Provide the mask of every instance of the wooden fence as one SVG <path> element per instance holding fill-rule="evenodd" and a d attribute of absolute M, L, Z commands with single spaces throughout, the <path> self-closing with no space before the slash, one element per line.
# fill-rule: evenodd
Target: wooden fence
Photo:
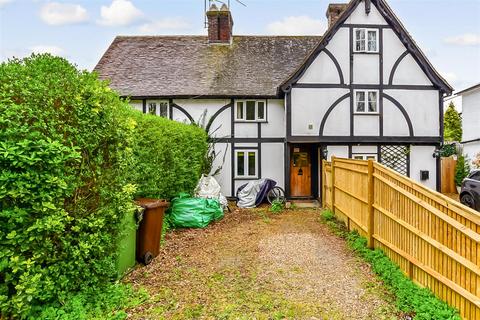
<path fill-rule="evenodd" d="M 452 157 L 448 157 L 444 158 L 441 158 L 441 193 L 457 193 L 455 182 L 455 170 L 457 161 Z"/>
<path fill-rule="evenodd" d="M 427 288 L 450 305 L 460 310 L 462 317 L 466 319 L 480 319 L 480 214 L 384 166 L 372 161 L 332 158 L 332 162 L 323 162 L 322 194 L 325 207 L 332 209 L 337 217 L 346 223 L 349 230 L 355 229 L 368 239 L 369 248 L 380 248 L 392 260 L 416 283 Z"/>

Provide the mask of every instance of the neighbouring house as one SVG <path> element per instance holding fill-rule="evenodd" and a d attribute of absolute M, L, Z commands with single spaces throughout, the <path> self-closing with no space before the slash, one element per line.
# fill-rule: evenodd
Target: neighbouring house
<path fill-rule="evenodd" d="M 211 6 L 206 14 L 208 21 L 208 36 L 117 36 L 95 68 L 103 79 L 109 79 L 112 87 L 131 100 L 131 104 L 140 111 L 180 121 L 197 122 L 206 111 L 209 132 L 218 138 L 216 166 L 223 164 L 223 169 L 217 178 L 224 194 L 234 196 L 238 187 L 248 181 L 263 178 L 273 178 L 284 188 L 289 198 L 318 198 L 320 194 L 322 159 L 334 156 L 358 159 L 374 159 L 434 189 L 440 186 L 438 149 L 443 141 L 443 98 L 454 90 L 432 66 L 405 28 L 384 0 L 353 0 L 346 4 L 329 4 L 327 12 L 329 27 L 323 36 L 232 36 L 233 18 L 227 6 Z"/>
<path fill-rule="evenodd" d="M 480 83 L 458 92 L 457 95 L 462 97 L 462 118 L 463 140 L 462 142 L 463 146 L 463 151 L 468 157 L 470 161 L 474 159 L 477 154 L 480 153 Z"/>

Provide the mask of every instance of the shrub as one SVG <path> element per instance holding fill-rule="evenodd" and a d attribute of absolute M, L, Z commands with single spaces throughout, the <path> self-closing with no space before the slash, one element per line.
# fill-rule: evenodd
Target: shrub
<path fill-rule="evenodd" d="M 206 132 L 200 127 L 193 125 L 188 125 L 152 115 L 144 115 L 136 111 L 132 111 L 132 115 L 136 122 L 136 126 L 133 144 L 133 169 L 129 178 L 137 187 L 136 197 L 149 197 L 170 199 L 182 192 L 187 192 L 191 194 L 196 186 L 201 175 L 208 147 Z"/>
<path fill-rule="evenodd" d="M 0 65 L 0 188 L 0 314 L 6 317 L 24 318 L 38 310 L 37 306 L 53 303 L 66 303 L 73 293 L 91 289 L 106 283 L 116 276 L 115 265 L 116 239 L 119 234 L 122 215 L 134 210 L 131 200 L 134 187 L 126 183 L 124 174 L 131 159 L 127 146 L 133 129 L 132 123 L 125 121 L 125 115 L 129 114 L 130 107 L 93 74 L 78 70 L 64 59 L 45 55 L 34 56 L 20 60 L 11 60 Z"/>
<path fill-rule="evenodd" d="M 462 139 L 463 130 L 462 132 L 462 119 L 460 114 L 455 110 L 455 106 L 452 101 L 448 107 L 445 113 L 444 118 L 444 137 L 445 141 L 455 141 L 460 142 Z"/>
<path fill-rule="evenodd" d="M 449 157 L 456 154 L 457 152 L 457 148 L 455 144 L 453 143 L 451 144 L 444 144 L 440 150 L 440 156 L 443 157 Z"/>
<path fill-rule="evenodd" d="M 459 155 L 457 159 L 457 161 L 455 171 L 455 184 L 460 187 L 462 183 L 465 178 L 469 175 L 470 171 L 470 166 L 467 159 L 466 159 L 464 155 Z"/>

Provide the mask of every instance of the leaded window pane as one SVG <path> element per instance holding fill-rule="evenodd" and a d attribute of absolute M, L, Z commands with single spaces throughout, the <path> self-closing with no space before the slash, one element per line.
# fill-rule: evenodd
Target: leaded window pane
<path fill-rule="evenodd" d="M 243 152 L 238 152 L 237 155 L 237 176 L 244 176 L 245 174 L 245 168 L 244 157 L 245 153 Z"/>
<path fill-rule="evenodd" d="M 243 110 L 243 102 L 237 102 L 237 119 L 244 119 Z"/>
<path fill-rule="evenodd" d="M 256 174 L 256 159 L 255 152 L 248 152 L 248 175 L 251 176 L 255 176 Z"/>
<path fill-rule="evenodd" d="M 257 118 L 263 120 L 265 119 L 265 103 L 263 102 L 258 102 L 257 107 Z"/>
<path fill-rule="evenodd" d="M 357 105 L 357 112 L 365 112 L 365 102 L 358 102 Z"/>
<path fill-rule="evenodd" d="M 357 29 L 355 33 L 356 35 L 355 37 L 356 41 L 356 51 L 364 51 L 365 49 L 365 30 L 363 29 Z"/>
<path fill-rule="evenodd" d="M 376 112 L 377 110 L 377 92 L 373 91 L 369 91 L 371 92 L 368 92 L 368 111 L 371 112 Z"/>
<path fill-rule="evenodd" d="M 161 102 L 160 105 L 160 116 L 166 118 L 168 118 L 168 103 L 166 102 Z"/>
<path fill-rule="evenodd" d="M 375 31 L 368 31 L 368 51 L 373 51 L 373 52 L 377 51 L 377 32 Z"/>
<path fill-rule="evenodd" d="M 247 101 L 246 104 L 246 120 L 255 120 L 255 108 L 256 104 L 255 101 Z"/>
<path fill-rule="evenodd" d="M 149 103 L 148 108 L 148 113 L 152 115 L 156 115 L 157 105 L 156 103 Z"/>

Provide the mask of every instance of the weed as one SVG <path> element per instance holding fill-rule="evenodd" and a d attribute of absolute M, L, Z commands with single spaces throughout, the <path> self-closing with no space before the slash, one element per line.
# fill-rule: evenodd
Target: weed
<path fill-rule="evenodd" d="M 279 213 L 283 211 L 284 207 L 284 203 L 280 201 L 276 200 L 275 199 L 272 203 L 270 208 L 269 211 L 273 213 Z"/>

